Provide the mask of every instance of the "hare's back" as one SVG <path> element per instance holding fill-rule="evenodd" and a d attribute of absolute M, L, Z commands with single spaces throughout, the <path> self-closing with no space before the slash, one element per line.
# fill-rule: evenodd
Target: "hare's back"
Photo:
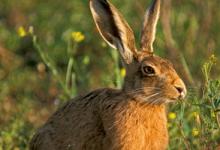
<path fill-rule="evenodd" d="M 82 96 L 79 96 L 68 102 L 51 116 L 45 125 L 41 127 L 33 138 L 31 142 L 31 149 L 55 149 L 53 150 L 60 149 L 84 149 L 97 150 L 102 149 L 102 145 L 104 137 L 104 130 L 102 126 L 102 122 L 99 113 L 99 109 L 102 104 L 114 97 L 120 93 L 120 91 L 111 89 L 99 89 Z"/>

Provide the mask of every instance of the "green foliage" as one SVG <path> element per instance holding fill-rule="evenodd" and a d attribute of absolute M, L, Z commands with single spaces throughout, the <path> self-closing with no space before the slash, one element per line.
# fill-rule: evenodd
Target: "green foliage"
<path fill-rule="evenodd" d="M 220 104 L 219 106 L 220 90 L 220 80 L 210 78 L 210 72 L 213 66 L 216 62 L 216 59 L 214 55 L 212 55 L 209 61 L 205 63 L 202 69 L 204 74 L 205 82 L 203 86 L 202 92 L 200 96 L 194 91 L 190 91 L 189 95 L 186 101 L 175 106 L 171 110 L 178 113 L 176 120 L 171 120 L 169 130 L 170 128 L 170 136 L 172 137 L 170 143 L 170 149 L 176 149 L 177 147 L 181 147 L 184 149 L 207 149 L 205 148 L 213 149 L 217 147 L 219 143 L 220 137 L 220 129 L 219 112 Z"/>

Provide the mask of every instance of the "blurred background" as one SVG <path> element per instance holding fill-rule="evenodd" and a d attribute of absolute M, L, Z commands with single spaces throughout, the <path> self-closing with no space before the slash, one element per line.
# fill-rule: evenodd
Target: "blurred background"
<path fill-rule="evenodd" d="M 123 82 L 123 78 L 126 73 L 122 66 L 118 57 L 117 51 L 111 49 L 101 38 L 95 26 L 89 9 L 88 0 L 69 0 L 65 1 L 61 0 L 0 0 L 0 119 L 0 150 L 14 150 L 27 149 L 28 142 L 37 128 L 43 124 L 54 111 L 70 98 L 78 94 L 82 94 L 96 88 L 105 87 L 113 87 L 120 88 Z M 220 5 L 218 0 L 209 0 L 204 1 L 198 0 L 163 0 L 160 22 L 159 22 L 156 39 L 154 46 L 156 52 L 159 56 L 167 58 L 173 62 L 177 71 L 187 84 L 189 92 L 188 101 L 184 106 L 180 104 L 172 105 L 168 114 L 169 120 L 168 126 L 170 131 L 171 140 L 169 149 L 201 149 L 209 147 L 214 148 L 219 144 L 219 131 L 218 112 L 220 103 L 219 90 L 220 84 L 219 80 L 220 76 L 220 42 L 217 40 L 220 39 L 220 13 L 219 9 Z M 131 26 L 135 33 L 136 41 L 138 46 L 140 39 L 140 32 L 144 14 L 151 1 L 149 0 L 119 0 L 110 0 L 122 13 Z M 203 137 L 213 135 L 208 139 Z M 212 99 L 209 97 L 211 92 Z M 214 107 L 211 107 L 215 101 Z"/>

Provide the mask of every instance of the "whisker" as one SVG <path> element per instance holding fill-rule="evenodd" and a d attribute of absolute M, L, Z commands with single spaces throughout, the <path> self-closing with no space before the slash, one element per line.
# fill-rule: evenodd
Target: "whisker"
<path fill-rule="evenodd" d="M 157 95 L 156 94 L 157 98 L 156 96 L 153 100 L 153 98 L 147 101 L 147 104 L 153 105 L 157 104 L 161 104 L 164 103 L 164 99 L 161 92 Z"/>
<path fill-rule="evenodd" d="M 144 87 L 146 88 L 141 88 L 132 90 L 127 92 L 127 94 L 133 94 L 140 93 L 145 91 L 146 92 L 150 92 L 152 90 L 162 90 L 160 88 L 152 87 Z"/>
<path fill-rule="evenodd" d="M 143 88 L 138 88 L 131 91 L 139 90 L 152 89 L 156 89 L 160 90 L 162 88 L 154 87 L 141 87 Z"/>
<path fill-rule="evenodd" d="M 148 97 L 147 99 L 149 99 L 160 94 L 161 94 L 161 92 L 157 92 L 159 93 L 156 93 Z"/>
<path fill-rule="evenodd" d="M 157 98 L 159 99 L 155 100 L 154 104 L 159 105 L 163 104 L 166 100 L 163 98 Z"/>
<path fill-rule="evenodd" d="M 161 92 L 157 92 L 159 93 L 154 93 L 150 95 L 146 96 L 148 97 L 143 97 L 141 98 L 145 100 L 141 103 L 146 104 L 150 104 L 154 102 L 155 100 L 155 98 L 159 97 L 157 96 L 161 97 L 160 94 L 161 96 Z"/>

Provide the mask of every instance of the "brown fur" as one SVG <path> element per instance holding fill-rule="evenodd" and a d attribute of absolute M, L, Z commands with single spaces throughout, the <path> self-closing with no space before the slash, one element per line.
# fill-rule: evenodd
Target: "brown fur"
<path fill-rule="evenodd" d="M 133 33 L 130 28 L 116 8 L 106 0 L 90 0 L 90 7 L 97 26 L 103 38 L 113 47 L 118 49 L 127 72 L 124 82 L 123 88 L 120 90 L 104 88 L 96 90 L 85 95 L 79 96 L 70 101 L 51 116 L 47 122 L 37 132 L 32 139 L 30 145 L 30 150 L 120 150 L 165 150 L 168 145 L 168 136 L 165 104 L 185 97 L 186 93 L 186 89 L 184 84 L 177 74 L 170 62 L 152 54 L 152 49 L 142 49 L 142 51 L 137 51 L 134 45 Z M 156 30 L 152 24 L 156 24 L 158 19 L 154 16 L 155 11 L 159 11 L 159 0 L 154 0 L 154 7 L 150 7 L 147 18 L 151 21 L 143 27 L 152 30 Z M 147 37 L 152 39 L 145 45 L 153 45 L 154 37 Z"/>
<path fill-rule="evenodd" d="M 140 150 L 145 149 L 160 150 L 166 148 L 168 141 L 168 137 L 166 123 L 165 105 L 155 106 L 149 106 L 140 103 L 138 99 L 131 97 L 119 90 L 107 89 L 101 89 L 92 92 L 83 97 L 78 97 L 69 102 L 52 116 L 47 122 L 37 133 L 33 138 L 30 145 L 31 145 L 30 150 L 58 150 L 63 149 L 84 150 L 82 149 L 91 150 L 104 150 L 108 149 L 115 150 L 131 150 L 135 149 Z"/>

